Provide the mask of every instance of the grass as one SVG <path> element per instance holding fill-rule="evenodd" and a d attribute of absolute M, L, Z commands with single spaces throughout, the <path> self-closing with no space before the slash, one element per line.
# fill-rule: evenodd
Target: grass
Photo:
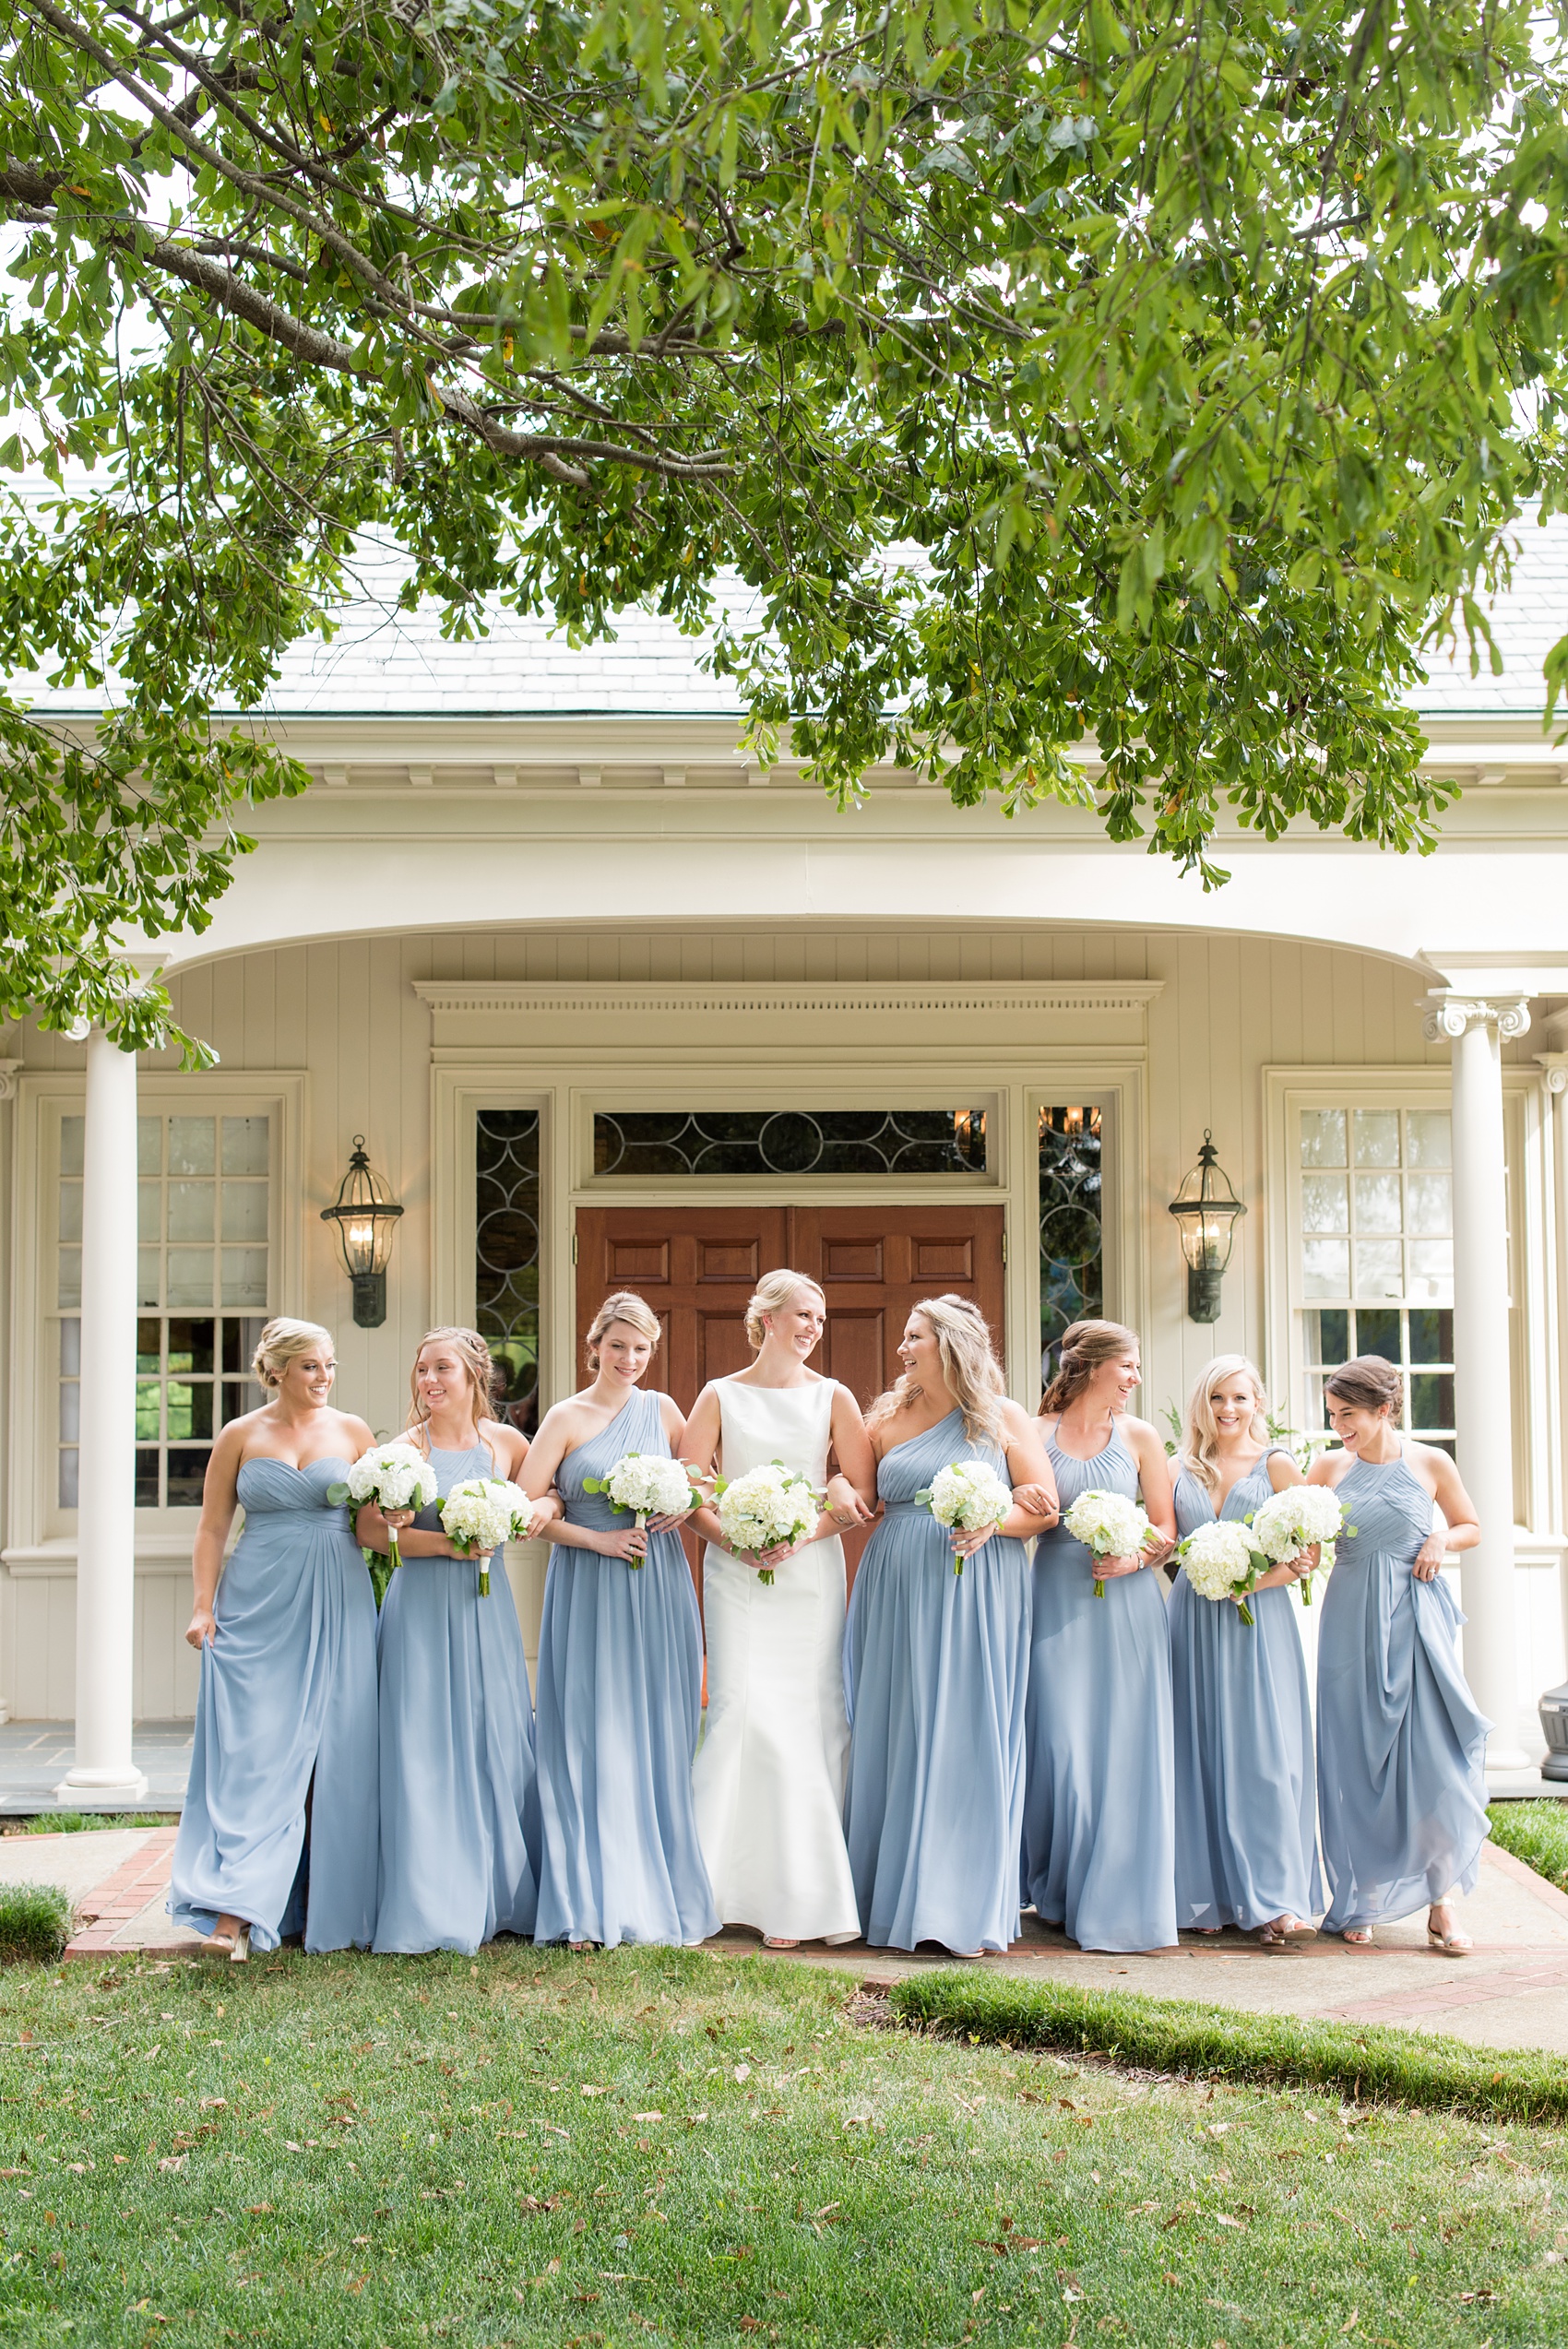
<path fill-rule="evenodd" d="M 1331 2023 L 1006 1977 L 940 1971 L 904 1979 L 889 1994 L 889 2006 L 899 2020 L 968 2042 L 1108 2056 L 1124 2064 L 1214 2080 L 1330 2089 L 1361 2102 L 1385 2100 L 1513 2120 L 1562 2123 L 1568 2116 L 1568 2063 L 1538 2050 L 1501 2050 L 1383 2027 Z"/>
<path fill-rule="evenodd" d="M 1518 1858 L 1559 1888 L 1568 1891 L 1568 1802 L 1550 1799 L 1495 1802 L 1488 1809 L 1491 1841 Z"/>
<path fill-rule="evenodd" d="M 180 1814 L 85 1812 L 66 1810 L 55 1813 L 42 1813 L 7 1823 L 4 1832 L 7 1834 L 36 1834 L 70 1833 L 94 1831 L 152 1828 L 176 1824 Z"/>
<path fill-rule="evenodd" d="M 157 1960 L 0 1977 L 0 2341 L 40 2349 L 215 2349 L 229 2342 L 287 2349 L 484 2349 L 752 2342 L 868 2349 L 1031 2342 L 1241 2349 L 1540 2345 L 1562 2338 L 1568 2311 L 1568 2229 L 1556 2226 L 1568 2156 L 1555 2131 L 1385 2106 L 1362 2111 L 1318 2090 L 1134 2077 L 1102 2063 L 861 2026 L 850 1978 L 784 1961 L 627 1950 L 589 1961 L 510 1945 L 469 1961 L 270 1958 L 242 1968 Z"/>
<path fill-rule="evenodd" d="M 69 1939 L 73 1917 L 73 1904 L 65 1891 L 52 1885 L 0 1884 L 0 1963 L 29 1962 L 48 1965 L 58 1962 Z"/>

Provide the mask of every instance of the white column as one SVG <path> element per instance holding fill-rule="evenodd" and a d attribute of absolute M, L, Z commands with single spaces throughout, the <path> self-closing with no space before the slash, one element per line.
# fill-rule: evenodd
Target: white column
<path fill-rule="evenodd" d="M 1496 1726 L 1488 1745 L 1488 1766 L 1496 1769 L 1527 1769 L 1530 1759 L 1517 1741 L 1518 1702 L 1514 1598 L 1514 1510 L 1505 1156 L 1500 1040 L 1526 1032 L 1530 1016 L 1523 995 L 1479 1001 L 1451 990 L 1433 990 L 1426 1033 L 1451 1040 L 1452 1066 L 1455 1394 L 1458 1468 L 1477 1509 L 1482 1536 L 1476 1547 L 1461 1553 L 1462 1602 L 1467 1621 L 1464 1636 L 1465 1672 L 1478 1703 Z"/>
<path fill-rule="evenodd" d="M 113 1804 L 144 1797 L 148 1782 L 132 1759 L 137 1201 L 137 1072 L 135 1055 L 121 1051 L 98 1026 L 88 1037 L 82 1216 L 80 1436 L 77 1526 L 76 1760 L 55 1794 L 62 1801 Z"/>

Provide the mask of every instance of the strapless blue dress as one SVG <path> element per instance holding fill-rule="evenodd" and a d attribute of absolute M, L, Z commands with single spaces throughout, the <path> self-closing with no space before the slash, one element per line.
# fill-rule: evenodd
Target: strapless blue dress
<path fill-rule="evenodd" d="M 202 1650 L 191 1770 L 172 1859 L 169 1912 L 177 1923 L 209 1936 L 223 1912 L 249 1922 L 254 1948 L 271 1950 L 283 1934 L 302 1929 L 308 1952 L 369 1946 L 374 1928 L 378 1850 L 376 1612 L 372 1583 L 343 1509 L 327 1501 L 327 1488 L 346 1478 L 349 1463 L 328 1458 L 302 1469 L 264 1457 L 244 1463 L 236 1482 L 244 1529 L 221 1574 L 214 1605 L 216 1636 Z"/>

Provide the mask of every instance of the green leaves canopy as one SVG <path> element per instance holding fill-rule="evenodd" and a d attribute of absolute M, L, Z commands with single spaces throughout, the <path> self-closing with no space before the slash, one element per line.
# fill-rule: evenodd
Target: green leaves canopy
<path fill-rule="evenodd" d="M 9 668 L 113 684 L 114 722 L 68 753 L 16 705 L 0 711 L 8 776 L 0 872 L 13 948 L 4 1000 L 59 1021 L 84 1008 L 145 1042 L 167 1006 L 115 972 L 114 923 L 199 927 L 225 879 L 235 802 L 303 784 L 266 742 L 208 723 L 215 701 L 255 704 L 291 638 L 329 620 L 368 535 L 402 550 L 407 599 L 438 598 L 454 634 L 482 627 L 485 599 L 553 612 L 580 640 L 640 599 L 699 629 L 726 571 L 754 590 L 755 628 L 719 624 L 716 662 L 740 681 L 763 747 L 781 722 L 840 800 L 882 760 L 942 775 L 955 800 L 1091 799 L 1110 830 L 1201 868 L 1222 804 L 1273 838 L 1294 815 L 1389 847 L 1429 847 L 1446 793 L 1418 776 L 1419 730 L 1402 702 L 1424 634 L 1457 620 L 1485 643 L 1474 592 L 1497 583 L 1522 504 L 1556 502 L 1568 183 L 1561 17 L 1521 6 L 1044 5 L 1001 0 L 604 0 L 570 8 L 504 0 L 21 1 L 0 8 L 0 207 L 16 230 L 1 355 L 12 436 L 0 456 L 52 473 L 59 493 L 5 522 L 0 641 Z M 1062 751 L 1088 733 L 1105 766 L 1089 787 Z"/>

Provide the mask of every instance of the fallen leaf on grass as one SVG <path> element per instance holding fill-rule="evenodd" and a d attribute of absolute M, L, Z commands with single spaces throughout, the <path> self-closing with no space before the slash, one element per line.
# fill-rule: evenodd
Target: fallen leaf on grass
<path fill-rule="evenodd" d="M 661 2110 L 653 2109 L 635 2113 L 633 2118 L 639 2122 L 661 2122 L 665 2116 Z"/>
<path fill-rule="evenodd" d="M 200 2109 L 226 2109 L 228 2100 L 220 2096 L 211 2096 L 200 2098 Z"/>
<path fill-rule="evenodd" d="M 1491 2288 L 1482 2288 L 1478 2290 L 1464 2293 L 1460 2296 L 1462 2304 L 1494 2304 L 1502 2297 L 1496 2291 Z"/>
<path fill-rule="evenodd" d="M 519 2208 L 526 2213 L 550 2212 L 556 2208 L 564 2197 L 559 2194 L 546 2198 L 538 2198 L 529 2192 L 519 2196 Z"/>
<path fill-rule="evenodd" d="M 1348 2334 L 1359 2325 L 1359 2307 L 1353 2307 L 1347 2321 L 1339 2329 L 1341 2335 Z"/>
<path fill-rule="evenodd" d="M 1245 2222 L 1222 2212 L 1216 2214 L 1217 2224 L 1244 2231 Z"/>
<path fill-rule="evenodd" d="M 184 2168 L 188 2158 L 188 2153 L 182 2153 L 177 2154 L 172 2154 L 160 2157 L 157 2165 L 161 2172 L 176 2172 Z"/>
<path fill-rule="evenodd" d="M 582 2083 L 578 2093 L 585 2097 L 596 2097 L 611 2093 L 608 2087 L 587 2083 Z"/>
<path fill-rule="evenodd" d="M 539 2274 L 528 2279 L 529 2284 L 532 2286 L 541 2284 L 559 2272 L 563 2264 L 561 2259 L 557 2258 L 547 2263 L 546 2269 Z M 526 2299 L 526 2293 L 521 2287 L 512 2286 L 514 2296 L 520 2300 Z"/>
<path fill-rule="evenodd" d="M 254 2205 L 246 2206 L 248 2214 L 255 2215 L 272 2213 L 274 2207 L 269 2201 L 263 2201 Z"/>

